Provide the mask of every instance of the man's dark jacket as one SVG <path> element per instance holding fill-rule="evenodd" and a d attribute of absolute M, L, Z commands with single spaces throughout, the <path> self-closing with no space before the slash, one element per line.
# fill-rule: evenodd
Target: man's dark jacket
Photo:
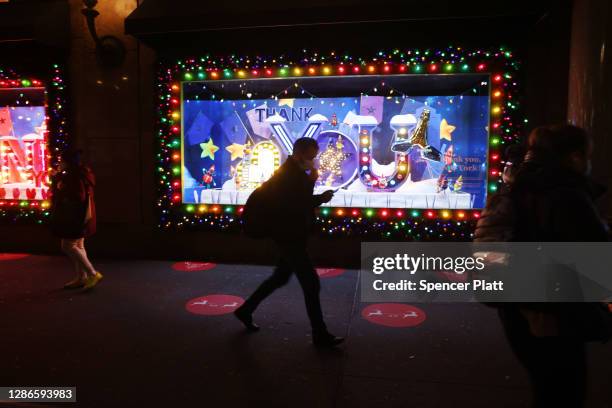
<path fill-rule="evenodd" d="M 270 231 L 269 236 L 279 243 L 305 243 L 313 228 L 315 217 L 314 209 L 323 203 L 320 195 L 313 195 L 314 182 L 291 155 L 267 182 L 260 187 L 264 204 L 267 208 L 267 216 L 269 220 Z"/>

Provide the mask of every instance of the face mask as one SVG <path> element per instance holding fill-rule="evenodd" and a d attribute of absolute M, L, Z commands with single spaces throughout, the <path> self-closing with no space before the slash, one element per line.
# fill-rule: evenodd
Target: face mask
<path fill-rule="evenodd" d="M 314 169 L 314 161 L 312 160 L 303 160 L 302 162 L 301 160 L 300 166 L 305 170 L 309 170 Z"/>

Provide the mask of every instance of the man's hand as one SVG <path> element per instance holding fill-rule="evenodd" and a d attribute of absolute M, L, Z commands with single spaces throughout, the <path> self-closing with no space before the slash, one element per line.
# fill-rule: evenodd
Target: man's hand
<path fill-rule="evenodd" d="M 334 193 L 334 191 L 332 190 L 328 190 L 326 191 L 320 195 L 322 202 L 322 203 L 326 203 L 332 200 Z"/>

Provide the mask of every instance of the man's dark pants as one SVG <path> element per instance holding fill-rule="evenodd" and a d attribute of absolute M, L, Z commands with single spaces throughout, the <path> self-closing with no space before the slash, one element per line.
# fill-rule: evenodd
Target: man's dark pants
<path fill-rule="evenodd" d="M 313 332 L 318 333 L 326 332 L 326 326 L 323 319 L 319 295 L 320 289 L 320 281 L 315 269 L 306 250 L 306 242 L 301 241 L 295 242 L 284 242 L 276 241 L 280 256 L 276 267 L 272 275 L 261 284 L 258 288 L 245 302 L 241 308 L 252 314 L 259 304 L 275 290 L 287 284 L 292 274 L 295 273 L 303 291 L 307 311 L 311 324 Z"/>

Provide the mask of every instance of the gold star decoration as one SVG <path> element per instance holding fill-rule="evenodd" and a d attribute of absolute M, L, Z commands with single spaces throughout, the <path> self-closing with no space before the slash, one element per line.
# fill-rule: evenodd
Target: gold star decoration
<path fill-rule="evenodd" d="M 226 149 L 231 155 L 231 161 L 233 161 L 239 158 L 243 158 L 244 156 L 245 145 L 238 144 L 236 143 L 232 143 L 231 145 L 226 147 Z"/>
<path fill-rule="evenodd" d="M 200 147 L 202 148 L 201 158 L 210 157 L 213 161 L 214 159 L 214 153 L 218 151 L 220 147 L 213 145 L 213 141 L 210 137 L 208 141 L 204 143 L 200 143 Z"/>
<path fill-rule="evenodd" d="M 440 139 L 445 139 L 449 141 L 453 140 L 452 139 L 451 133 L 456 129 L 456 126 L 449 125 L 446 119 L 442 119 L 441 123 L 440 124 Z"/>

